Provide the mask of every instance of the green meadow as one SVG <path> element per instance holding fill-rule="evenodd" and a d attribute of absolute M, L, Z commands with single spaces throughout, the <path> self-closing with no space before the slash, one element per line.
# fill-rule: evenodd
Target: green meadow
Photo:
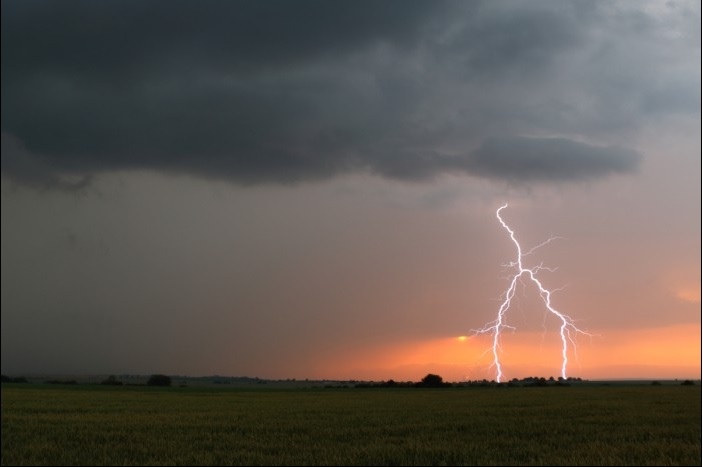
<path fill-rule="evenodd" d="M 200 464 L 229 465 L 579 465 L 701 465 L 701 386 L 615 386 L 450 388 L 442 389 L 354 389 L 176 388 L 34 385 L 2 384 L 2 465 L 187 465 Z"/>

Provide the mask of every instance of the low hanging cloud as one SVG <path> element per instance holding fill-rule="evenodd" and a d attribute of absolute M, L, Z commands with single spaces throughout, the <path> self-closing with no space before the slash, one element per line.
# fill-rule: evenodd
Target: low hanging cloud
<path fill-rule="evenodd" d="M 697 112 L 700 62 L 696 63 L 696 23 L 689 20 L 700 8 L 694 3 L 671 3 L 652 13 L 629 6 L 578 2 L 512 2 L 363 1 L 346 3 L 312 1 L 170 2 L 27 2 L 2 2 L 2 136 L 22 151 L 3 149 L 2 174 L 26 183 L 58 186 L 67 174 L 85 181 L 93 174 L 115 170 L 143 169 L 219 178 L 238 183 L 288 183 L 326 178 L 360 170 L 395 179 L 424 180 L 449 172 L 514 182 L 567 182 L 635 172 L 639 159 L 623 137 L 653 118 Z M 560 135 L 553 139 L 527 138 L 514 135 Z"/>
<path fill-rule="evenodd" d="M 471 153 L 467 161 L 467 170 L 476 175 L 519 182 L 530 181 L 578 181 L 598 178 L 611 174 L 635 172 L 642 157 L 635 151 L 612 146 L 606 147 L 595 146 L 562 138 L 543 138 L 507 137 L 505 138 L 492 138 L 484 142 L 478 149 Z"/>
<path fill-rule="evenodd" d="M 26 149 L 21 142 L 11 135 L 2 132 L 0 137 L 1 143 L 1 152 L 0 167 L 3 173 L 7 174 L 16 181 L 40 189 L 58 189 L 68 191 L 77 191 L 87 186 L 91 180 L 89 175 L 68 177 L 63 176 L 47 165 L 44 159 L 33 154 Z"/>

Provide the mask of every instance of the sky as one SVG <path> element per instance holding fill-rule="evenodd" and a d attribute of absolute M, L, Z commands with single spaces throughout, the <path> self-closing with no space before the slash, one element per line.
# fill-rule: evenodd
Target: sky
<path fill-rule="evenodd" d="M 569 353 L 568 376 L 585 378 L 701 378 L 701 5 L 694 1 L 312 1 L 66 1 L 2 1 L 1 365 L 3 374 L 153 374 L 257 376 L 261 378 L 415 380 L 432 371 L 448 380 L 493 379 L 489 337 L 471 333 L 496 317 L 516 249 L 494 215 L 498 207 L 525 249 L 558 235 L 559 239 L 529 255 L 529 268 L 541 264 L 557 269 L 538 272 L 544 285 L 556 290 L 552 304 L 592 335 L 579 336 Z M 546 313 L 533 285 L 521 282 L 502 337 L 501 360 L 505 377 L 558 376 L 562 363 L 557 321 Z"/>

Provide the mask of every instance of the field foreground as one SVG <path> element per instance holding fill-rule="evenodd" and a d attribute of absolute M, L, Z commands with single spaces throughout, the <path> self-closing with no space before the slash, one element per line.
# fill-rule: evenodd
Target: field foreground
<path fill-rule="evenodd" d="M 277 465 L 288 464 L 336 465 L 537 465 L 701 465 L 701 386 L 643 386 L 514 388 L 384 389 L 319 389 L 297 390 L 72 386 L 28 386 L 2 385 L 2 465 L 108 465 L 181 464 Z"/>

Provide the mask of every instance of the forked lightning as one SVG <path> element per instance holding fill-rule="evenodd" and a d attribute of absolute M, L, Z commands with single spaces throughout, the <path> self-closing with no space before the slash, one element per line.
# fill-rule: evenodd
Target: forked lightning
<path fill-rule="evenodd" d="M 569 342 L 575 348 L 574 335 L 579 334 L 591 335 L 578 328 L 571 317 L 559 311 L 552 305 L 551 300 L 552 291 L 544 287 L 536 274 L 541 270 L 555 271 L 540 264 L 531 268 L 526 268 L 523 264 L 524 257 L 532 253 L 537 249 L 553 241 L 555 236 L 524 253 L 512 230 L 501 217 L 501 211 L 507 207 L 507 203 L 496 210 L 496 217 L 508 233 L 517 250 L 516 260 L 507 264 L 508 268 L 513 268 L 515 272 L 506 291 L 502 294 L 503 299 L 495 320 L 490 322 L 480 329 L 474 330 L 474 334 L 492 334 L 492 341 L 493 365 L 496 369 L 496 381 L 500 382 L 503 376 L 502 367 L 500 362 L 501 342 L 501 331 L 506 328 L 515 329 L 506 324 L 505 315 L 510 306 L 517 287 L 517 281 L 525 275 L 537 286 L 540 296 L 549 312 L 561 320 L 560 333 L 562 344 L 562 360 L 561 375 L 565 380 L 568 361 L 568 352 Z"/>

